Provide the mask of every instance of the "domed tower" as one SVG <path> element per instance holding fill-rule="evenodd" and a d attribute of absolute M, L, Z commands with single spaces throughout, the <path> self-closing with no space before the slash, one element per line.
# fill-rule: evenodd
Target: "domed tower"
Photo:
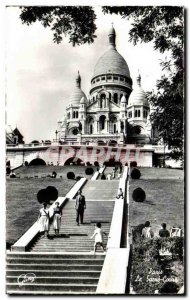
<path fill-rule="evenodd" d="M 115 138 L 119 142 L 120 137 L 120 133 L 126 134 L 125 129 L 126 128 L 122 128 L 120 121 L 121 100 L 124 95 L 126 101 L 125 108 L 122 112 L 123 119 L 127 120 L 127 107 L 128 99 L 131 93 L 132 89 L 132 81 L 129 70 L 128 66 L 125 60 L 118 52 L 116 48 L 116 35 L 115 30 L 112 26 L 108 34 L 108 49 L 99 59 L 95 66 L 93 76 L 91 82 L 90 96 L 91 106 L 96 107 L 96 116 L 95 133 L 100 135 L 107 135 L 108 139 L 112 139 L 111 135 L 114 135 L 114 140 Z M 122 107 L 123 110 L 123 104 Z"/>
<path fill-rule="evenodd" d="M 78 70 L 78 74 L 76 78 L 76 82 L 69 100 L 69 103 L 67 107 L 66 106 L 67 120 L 67 136 L 76 136 L 79 132 L 79 123 L 81 112 L 81 98 L 86 104 L 87 100 L 85 93 L 82 91 L 81 86 L 81 77 Z"/>
<path fill-rule="evenodd" d="M 129 138 L 137 143 L 144 143 L 149 142 L 151 134 L 150 129 L 150 124 L 148 116 L 149 116 L 150 108 L 147 98 L 146 94 L 142 88 L 141 85 L 141 76 L 139 73 L 136 79 L 136 86 L 130 96 L 129 99 L 127 108 L 128 112 L 128 121 L 131 126 L 131 137 Z"/>

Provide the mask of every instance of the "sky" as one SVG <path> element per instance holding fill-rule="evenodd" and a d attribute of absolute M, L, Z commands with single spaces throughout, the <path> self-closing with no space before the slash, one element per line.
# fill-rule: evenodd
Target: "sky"
<path fill-rule="evenodd" d="M 13 130 L 16 125 L 23 135 L 26 143 L 28 143 L 35 139 L 39 140 L 54 139 L 57 126 L 57 121 L 63 119 L 65 108 L 69 100 L 78 70 L 79 70 L 82 78 L 82 88 L 88 97 L 90 87 L 90 83 L 95 65 L 100 56 L 107 50 L 108 44 L 108 31 L 113 21 L 116 32 L 116 43 L 118 52 L 123 56 L 129 67 L 134 84 L 139 70 L 142 77 L 142 86 L 145 91 L 151 91 L 155 86 L 156 80 L 160 78 L 161 70 L 159 63 L 162 55 L 153 50 L 152 44 L 139 44 L 136 46 L 128 42 L 129 38 L 128 33 L 131 25 L 128 20 L 123 20 L 120 16 L 110 15 L 104 15 L 101 11 L 101 7 L 96 6 L 95 10 L 97 15 L 96 23 L 97 27 L 95 42 L 91 45 L 73 46 L 69 43 L 67 38 L 64 38 L 62 43 L 58 45 L 53 42 L 53 38 L 51 30 L 45 28 L 39 23 L 29 26 L 22 24 L 19 18 L 20 8 L 11 6 L 6 8 L 6 45 L 5 49 L 6 53 L 6 99 L 7 125 L 11 125 Z"/>

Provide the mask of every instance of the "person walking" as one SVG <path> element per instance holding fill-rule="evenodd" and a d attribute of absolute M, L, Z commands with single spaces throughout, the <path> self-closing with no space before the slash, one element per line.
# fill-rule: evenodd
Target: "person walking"
<path fill-rule="evenodd" d="M 107 233 L 103 231 L 102 231 L 101 227 L 101 223 L 98 222 L 95 227 L 94 233 L 91 237 L 91 240 L 94 236 L 95 237 L 94 250 L 94 255 L 95 255 L 97 248 L 98 245 L 102 248 L 105 253 L 105 248 L 103 244 L 103 234 L 106 235 L 107 235 Z"/>
<path fill-rule="evenodd" d="M 76 202 L 75 206 L 76 212 L 76 220 L 78 227 L 79 225 L 79 217 L 80 219 L 81 224 L 83 224 L 84 211 L 86 208 L 86 203 L 85 198 L 82 194 L 80 190 L 79 190 L 76 198 Z"/>
<path fill-rule="evenodd" d="M 49 214 L 49 210 L 47 208 L 47 203 L 43 203 L 43 207 L 40 210 L 38 219 L 39 221 L 40 228 L 40 232 L 42 233 L 47 237 L 48 237 L 49 229 L 49 221 L 50 217 Z"/>
<path fill-rule="evenodd" d="M 154 233 L 150 225 L 150 223 L 151 222 L 147 221 L 145 222 L 145 226 L 142 230 L 142 238 L 147 239 L 153 238 L 154 237 Z"/>
<path fill-rule="evenodd" d="M 161 225 L 161 229 L 159 231 L 159 236 L 162 237 L 169 237 L 170 236 L 170 232 L 166 229 L 166 223 L 162 223 Z"/>
<path fill-rule="evenodd" d="M 59 233 L 60 228 L 61 224 L 61 221 L 62 211 L 59 205 L 59 202 L 56 202 L 55 205 L 56 205 L 54 209 L 54 214 L 53 225 L 55 233 L 55 235 L 58 235 Z"/>

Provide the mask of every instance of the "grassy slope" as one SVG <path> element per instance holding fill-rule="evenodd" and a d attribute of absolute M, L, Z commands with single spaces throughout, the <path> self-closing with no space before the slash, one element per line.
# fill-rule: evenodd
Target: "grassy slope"
<path fill-rule="evenodd" d="M 130 179 L 130 186 L 129 191 L 130 195 L 129 214 L 129 220 L 130 226 L 135 226 L 148 220 L 151 222 L 154 231 L 157 236 L 160 226 L 161 222 L 166 222 L 169 230 L 173 226 L 180 226 L 184 229 L 184 194 L 183 171 L 179 170 L 164 169 L 144 168 L 140 168 L 142 176 L 140 180 L 134 180 Z M 134 202 L 132 198 L 132 194 L 133 190 L 138 187 L 141 187 L 146 193 L 146 198 L 147 202 L 141 203 Z"/>
<path fill-rule="evenodd" d="M 66 179 L 66 174 L 71 171 L 75 173 L 76 176 L 84 176 L 88 178 L 92 176 L 85 176 L 85 168 L 79 166 L 52 167 L 54 166 L 32 166 L 30 167 L 23 167 L 16 170 L 15 173 L 21 178 L 11 179 L 7 178 L 6 187 L 6 239 L 8 243 L 13 243 L 36 221 L 41 205 L 38 203 L 36 195 L 39 190 L 45 188 L 50 185 L 51 186 L 55 186 L 59 192 L 59 196 L 64 196 L 75 183 L 76 181 Z M 58 175 L 56 179 L 50 178 L 24 178 L 24 176 L 34 177 L 36 175 L 40 176 L 39 177 L 53 173 L 51 171 L 56 171 Z M 64 178 L 60 178 L 61 175 Z"/>

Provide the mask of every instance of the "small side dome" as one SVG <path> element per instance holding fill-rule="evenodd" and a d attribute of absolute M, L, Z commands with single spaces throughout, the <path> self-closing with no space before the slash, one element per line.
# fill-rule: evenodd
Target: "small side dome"
<path fill-rule="evenodd" d="M 80 104 L 86 104 L 86 98 L 84 97 L 82 97 L 80 101 Z"/>
<path fill-rule="evenodd" d="M 80 105 L 80 101 L 83 96 L 86 100 L 86 96 L 84 92 L 82 91 L 81 86 L 81 78 L 79 72 L 78 73 L 78 74 L 76 78 L 76 82 L 71 95 L 70 98 L 69 105 L 78 106 Z"/>
<path fill-rule="evenodd" d="M 121 103 L 127 103 L 127 100 L 125 96 L 123 95 L 121 99 Z"/>
<path fill-rule="evenodd" d="M 132 92 L 129 98 L 128 105 L 128 107 L 135 105 L 142 105 L 149 106 L 147 99 L 146 94 L 142 88 L 141 85 L 141 77 L 139 73 L 136 79 L 137 83 L 137 85 Z"/>

